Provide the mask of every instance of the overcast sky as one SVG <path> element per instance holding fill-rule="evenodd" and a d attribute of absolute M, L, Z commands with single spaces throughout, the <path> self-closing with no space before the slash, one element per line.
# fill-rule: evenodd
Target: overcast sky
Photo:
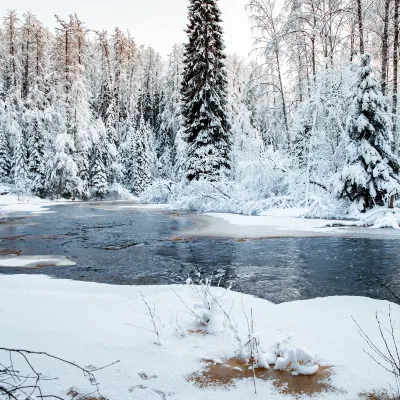
<path fill-rule="evenodd" d="M 3 16 L 7 10 L 15 9 L 21 14 L 27 11 L 31 11 L 48 27 L 53 28 L 55 24 L 54 13 L 61 18 L 66 18 L 71 13 L 76 12 L 90 29 L 105 29 L 111 32 L 117 25 L 122 29 L 128 29 L 135 38 L 138 44 L 151 45 L 164 56 L 168 54 L 174 43 L 179 43 L 185 41 L 185 30 L 187 19 L 187 7 L 190 0 L 35 0 L 0 0 L 0 11 Z M 244 57 L 251 51 L 252 40 L 248 15 L 244 8 L 247 0 L 218 0 L 223 13 L 226 46 L 229 53 L 236 52 Z"/>

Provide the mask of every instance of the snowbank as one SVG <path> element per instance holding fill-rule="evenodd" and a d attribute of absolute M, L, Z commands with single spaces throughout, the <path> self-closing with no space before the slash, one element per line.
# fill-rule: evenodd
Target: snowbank
<path fill-rule="evenodd" d="M 27 196 L 29 195 L 20 196 L 14 193 L 14 187 L 10 185 L 0 184 L 0 216 L 4 214 L 5 215 L 9 213 L 16 212 L 28 212 L 38 214 L 51 212 L 48 207 L 55 203 L 60 204 L 64 203 L 68 204 L 72 201 L 61 200 L 57 200 L 53 201 L 45 200 L 35 196 Z"/>
<path fill-rule="evenodd" d="M 81 364 L 101 366 L 117 360 L 122 362 L 98 373 L 102 394 L 111 399 L 168 399 L 189 400 L 241 400 L 253 395 L 252 380 L 240 381 L 235 389 L 199 389 L 185 379 L 187 375 L 200 369 L 202 359 L 222 359 L 233 355 L 236 348 L 234 335 L 228 328 L 220 335 L 182 334 L 182 329 L 189 330 L 195 327 L 194 318 L 176 294 L 190 306 L 197 300 L 190 286 L 173 286 L 174 293 L 169 286 L 146 286 L 136 287 L 107 285 L 51 279 L 43 276 L 0 276 L 0 342 L 3 346 L 46 351 Z M 247 325 L 243 310 L 253 310 L 255 325 L 266 343 L 271 343 L 277 338 L 292 337 L 292 341 L 311 350 L 321 364 L 334 366 L 333 385 L 346 391 L 345 397 L 342 393 L 327 393 L 324 399 L 358 398 L 357 393 L 387 386 L 392 377 L 372 361 L 362 350 L 366 347 L 358 334 L 352 315 L 377 343 L 380 336 L 373 317 L 377 310 L 386 319 L 389 303 L 365 298 L 347 297 L 326 298 L 275 305 L 264 300 L 237 293 L 228 293 L 225 300 L 240 329 L 246 330 Z M 45 382 L 52 394 L 63 396 L 71 386 L 88 391 L 87 383 L 80 373 L 63 365 L 35 358 L 36 367 L 50 376 L 58 376 L 59 380 Z M 154 345 L 155 336 L 151 331 L 153 327 L 141 294 L 155 311 L 157 323 L 161 328 L 162 346 Z M 274 389 L 271 383 L 259 381 L 258 386 L 259 397 L 275 400 L 285 398 Z M 400 320 L 400 307 L 392 303 L 392 315 L 395 320 Z M 152 377 L 144 381 L 143 376 Z"/>
<path fill-rule="evenodd" d="M 0 256 L 0 267 L 5 268 L 27 268 L 27 269 L 40 267 L 41 266 L 73 266 L 77 264 L 66 257 L 52 256 L 25 256 L 15 255 L 13 256 Z"/>
<path fill-rule="evenodd" d="M 220 213 L 206 213 L 191 217 L 194 223 L 194 225 L 179 233 L 178 236 L 189 237 L 214 237 L 244 239 L 272 238 L 291 237 L 315 237 L 334 236 L 357 237 L 384 239 L 400 239 L 400 231 L 393 229 L 387 229 L 383 223 L 379 226 L 372 224 L 366 227 L 361 220 L 348 221 L 338 220 L 315 219 L 299 217 L 307 212 L 307 209 L 274 209 L 265 213 L 265 215 L 255 216 L 250 216 L 238 214 Z M 384 222 L 388 220 L 378 219 L 378 221 Z M 376 229 L 369 229 L 371 225 Z"/>

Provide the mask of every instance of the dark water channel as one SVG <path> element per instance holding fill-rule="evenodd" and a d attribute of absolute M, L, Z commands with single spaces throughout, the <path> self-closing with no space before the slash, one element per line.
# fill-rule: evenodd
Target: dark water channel
<path fill-rule="evenodd" d="M 50 207 L 57 213 L 38 215 L 0 225 L 0 249 L 19 249 L 22 255 L 70 255 L 77 265 L 72 267 L 47 267 L 33 270 L 0 268 L 0 274 L 44 274 L 57 278 L 125 285 L 165 284 L 180 283 L 198 271 L 206 276 L 215 275 L 225 286 L 231 283 L 234 290 L 258 296 L 277 303 L 288 301 L 338 295 L 355 295 L 395 301 L 390 291 L 381 284 L 388 285 L 400 295 L 400 240 L 352 239 L 339 237 L 266 239 L 243 242 L 232 239 L 199 238 L 176 240 L 177 232 L 191 225 L 190 217 L 166 211 L 141 210 L 129 208 L 121 209 L 117 207 L 111 210 L 96 206 L 75 204 Z"/>

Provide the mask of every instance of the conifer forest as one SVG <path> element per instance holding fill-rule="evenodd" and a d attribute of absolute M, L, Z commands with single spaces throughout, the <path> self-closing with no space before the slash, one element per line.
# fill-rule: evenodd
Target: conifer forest
<path fill-rule="evenodd" d="M 47 199 L 120 199 L 136 196 L 144 203 L 170 203 L 181 209 L 223 211 L 256 215 L 271 208 L 308 207 L 310 216 L 335 217 L 346 215 L 350 210 L 367 211 L 377 206 L 394 205 L 400 185 L 399 83 L 399 0 L 287 0 L 277 3 L 273 0 L 250 0 L 243 12 L 249 15 L 255 40 L 252 53 L 246 58 L 225 52 L 222 16 L 217 0 L 189 0 L 186 43 L 174 45 L 165 60 L 154 48 L 143 46 L 134 39 L 134 33 L 117 28 L 111 32 L 91 30 L 76 14 L 65 17 L 55 16 L 58 25 L 51 31 L 31 13 L 8 12 L 3 17 L 0 35 L 0 181 L 13 185 L 19 195 L 31 194 Z"/>

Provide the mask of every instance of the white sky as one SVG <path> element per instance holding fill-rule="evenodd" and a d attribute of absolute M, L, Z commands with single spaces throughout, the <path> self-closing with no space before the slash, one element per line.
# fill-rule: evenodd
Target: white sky
<path fill-rule="evenodd" d="M 105 29 L 111 32 L 117 25 L 122 29 L 129 29 L 138 44 L 151 45 L 164 56 L 168 54 L 173 44 L 185 41 L 185 30 L 187 19 L 187 7 L 190 0 L 35 0 L 1 0 L 0 14 L 4 16 L 7 10 L 15 9 L 20 14 L 27 11 L 34 13 L 47 27 L 51 28 L 55 26 L 54 14 L 65 20 L 72 13 L 77 13 L 90 29 Z M 248 0 L 219 0 L 220 6 L 223 13 L 226 46 L 229 53 L 236 53 L 246 57 L 252 48 L 252 37 L 247 13 L 244 8 Z"/>

